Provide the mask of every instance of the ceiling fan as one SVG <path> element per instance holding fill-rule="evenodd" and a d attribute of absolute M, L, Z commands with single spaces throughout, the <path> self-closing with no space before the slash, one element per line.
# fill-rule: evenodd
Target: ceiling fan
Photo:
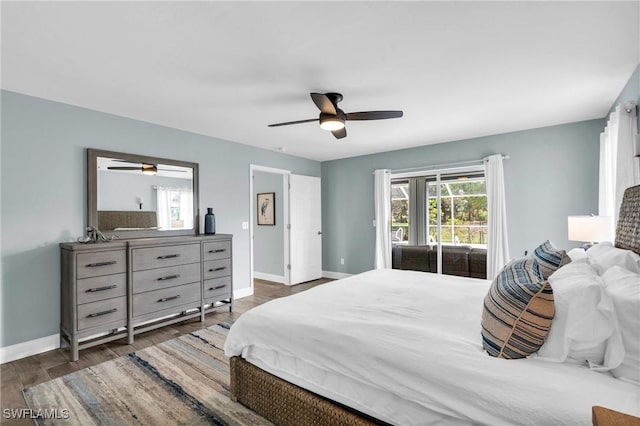
<path fill-rule="evenodd" d="M 343 94 L 330 92 L 325 94 L 319 93 L 310 93 L 312 100 L 321 112 L 318 118 L 271 124 L 267 127 L 273 127 L 296 124 L 319 121 L 321 129 L 330 131 L 338 139 L 346 137 L 345 121 L 350 120 L 378 120 L 383 119 L 398 118 L 403 116 L 403 111 L 399 110 L 381 111 L 369 111 L 361 112 L 345 113 L 336 105 L 343 100 Z"/>
<path fill-rule="evenodd" d="M 158 169 L 157 165 L 153 164 L 143 163 L 142 162 L 140 166 L 110 166 L 106 168 L 109 170 L 127 170 L 140 171 L 144 174 L 151 175 L 156 175 L 159 170 L 161 171 L 180 172 L 185 172 L 185 170 L 163 169 Z M 125 162 L 127 161 L 121 160 L 113 160 L 116 161 Z"/>

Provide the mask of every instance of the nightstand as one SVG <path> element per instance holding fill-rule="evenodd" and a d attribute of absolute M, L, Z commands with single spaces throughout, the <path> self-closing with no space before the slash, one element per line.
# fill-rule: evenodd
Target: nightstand
<path fill-rule="evenodd" d="M 640 418 L 598 406 L 594 406 L 592 409 L 592 418 L 593 426 L 640 426 Z"/>

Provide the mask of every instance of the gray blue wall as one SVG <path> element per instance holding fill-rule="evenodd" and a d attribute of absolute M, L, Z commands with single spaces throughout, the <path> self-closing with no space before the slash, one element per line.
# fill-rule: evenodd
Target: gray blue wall
<path fill-rule="evenodd" d="M 604 127 L 604 120 L 594 120 L 420 147 L 332 161 L 322 162 L 323 244 L 323 270 L 348 273 L 359 273 L 373 268 L 375 236 L 373 224 L 374 214 L 374 180 L 371 172 L 379 168 L 400 169 L 475 160 L 498 153 L 511 156 L 504 162 L 510 251 L 512 256 L 522 255 L 526 249 L 530 251 L 548 238 L 561 247 L 572 247 L 579 244 L 567 241 L 567 215 L 598 213 L 598 175 L 599 135 Z M 345 265 L 340 265 L 340 258 L 345 258 Z"/>
<path fill-rule="evenodd" d="M 10 92 L 1 91 L 1 195 L 2 291 L 0 296 L 2 307 L 2 347 L 56 334 L 59 328 L 60 260 L 58 242 L 71 241 L 83 235 L 86 222 L 86 147 L 195 162 L 200 163 L 200 202 L 202 219 L 207 207 L 213 207 L 216 213 L 217 232 L 234 234 L 234 284 L 237 291 L 250 288 L 249 232 L 241 227 L 242 222 L 252 220 L 249 208 L 249 163 L 290 170 L 299 174 L 320 176 L 321 163 L 222 140 Z"/>
<path fill-rule="evenodd" d="M 255 208 L 253 213 L 254 251 L 254 271 L 284 277 L 284 235 L 283 212 L 283 175 L 279 174 L 255 171 L 254 174 L 253 198 L 255 203 L 257 193 L 275 192 L 275 226 L 257 224 L 257 211 Z"/>

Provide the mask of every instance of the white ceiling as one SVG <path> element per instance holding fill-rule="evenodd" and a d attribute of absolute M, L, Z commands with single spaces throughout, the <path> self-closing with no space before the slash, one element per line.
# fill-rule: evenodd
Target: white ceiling
<path fill-rule="evenodd" d="M 57 101 L 269 149 L 285 148 L 287 153 L 316 160 L 325 160 L 604 117 L 640 60 L 640 1 L 614 2 L 212 2 L 3 2 L 2 7 L 2 88 Z M 404 118 L 370 122 L 347 122 L 348 138 L 337 140 L 313 123 L 267 129 L 269 123 L 317 117 L 318 111 L 308 95 L 310 91 L 343 93 L 342 109 L 346 112 L 387 109 L 404 109 Z"/>

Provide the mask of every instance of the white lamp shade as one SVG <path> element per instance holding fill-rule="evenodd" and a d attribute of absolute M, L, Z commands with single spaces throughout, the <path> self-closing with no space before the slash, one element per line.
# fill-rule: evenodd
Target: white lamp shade
<path fill-rule="evenodd" d="M 568 216 L 568 239 L 571 241 L 592 242 L 613 241 L 613 218 L 610 216 Z"/>

